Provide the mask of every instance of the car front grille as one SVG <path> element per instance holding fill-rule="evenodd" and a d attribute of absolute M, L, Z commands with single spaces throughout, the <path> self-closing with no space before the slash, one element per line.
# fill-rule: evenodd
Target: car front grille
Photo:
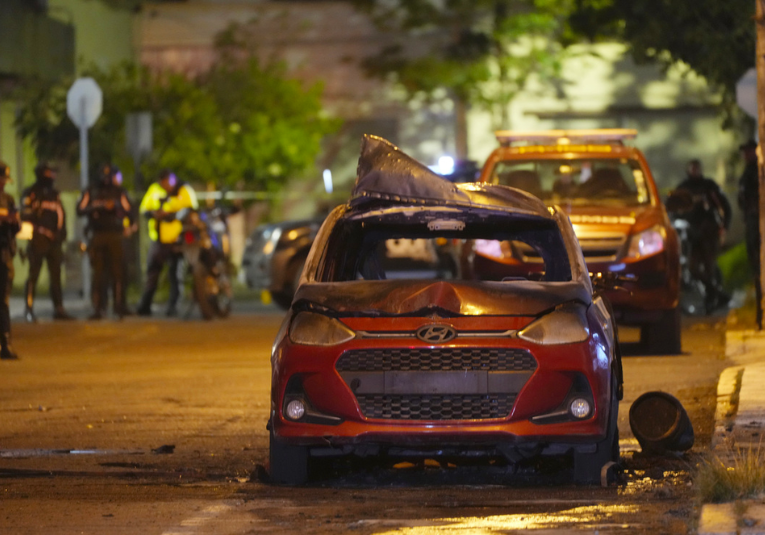
<path fill-rule="evenodd" d="M 373 348 L 346 351 L 337 361 L 336 369 L 354 394 L 364 417 L 373 419 L 438 421 L 443 420 L 471 420 L 505 418 L 509 416 L 518 393 L 537 368 L 537 362 L 528 350 L 516 348 L 453 347 L 404 348 Z"/>
<path fill-rule="evenodd" d="M 509 415 L 516 396 L 512 394 L 470 395 L 397 395 L 375 394 L 356 396 L 363 414 L 368 418 L 400 420 L 459 420 L 503 418 Z"/>
<path fill-rule="evenodd" d="M 527 350 L 512 348 L 445 347 L 425 348 L 396 348 L 351 350 L 344 353 L 337 362 L 336 369 L 341 372 L 346 371 L 512 371 L 532 371 L 536 369 L 536 360 Z"/>

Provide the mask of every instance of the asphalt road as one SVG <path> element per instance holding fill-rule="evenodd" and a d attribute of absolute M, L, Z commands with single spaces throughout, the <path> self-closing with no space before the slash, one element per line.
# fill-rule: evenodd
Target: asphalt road
<path fill-rule="evenodd" d="M 270 486 L 266 474 L 270 345 L 282 319 L 277 311 L 265 311 L 212 322 L 128 318 L 125 322 L 15 324 L 14 331 L 20 361 L 0 361 L 0 534 L 101 534 L 358 533 L 362 534 L 509 533 L 522 530 L 615 533 L 686 533 L 696 519 L 690 473 L 705 451 L 712 433 L 717 376 L 724 367 L 724 317 L 686 324 L 681 357 L 641 356 L 639 347 L 629 341 L 635 332 L 624 331 L 626 393 L 619 419 L 624 470 L 620 484 L 609 488 L 579 488 L 568 485 L 564 468 L 553 463 L 512 472 L 509 468 L 485 464 L 442 467 L 432 461 L 421 465 L 340 464 L 309 487 L 297 489 Z M 630 403 L 646 390 L 664 390 L 677 396 L 688 409 L 698 441 L 689 455 L 670 458 L 644 457 L 630 433 L 627 415 Z"/>

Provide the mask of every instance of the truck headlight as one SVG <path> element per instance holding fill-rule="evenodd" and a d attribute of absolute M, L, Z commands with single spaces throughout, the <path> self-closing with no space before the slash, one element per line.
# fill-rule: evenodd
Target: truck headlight
<path fill-rule="evenodd" d="M 296 344 L 327 346 L 340 344 L 352 339 L 355 337 L 355 332 L 350 329 L 336 319 L 331 318 L 323 315 L 310 312 L 301 312 L 295 316 L 290 326 L 289 335 L 291 341 Z"/>
<path fill-rule="evenodd" d="M 586 306 L 576 303 L 569 303 L 559 306 L 552 312 L 536 320 L 519 332 L 518 337 L 527 341 L 543 345 L 553 345 L 584 342 L 589 336 L 589 328 L 586 316 Z"/>
<path fill-rule="evenodd" d="M 661 252 L 664 248 L 666 236 L 666 230 L 660 225 L 656 225 L 651 228 L 631 236 L 629 248 L 627 253 L 627 257 L 632 258 L 640 258 L 652 255 Z"/>

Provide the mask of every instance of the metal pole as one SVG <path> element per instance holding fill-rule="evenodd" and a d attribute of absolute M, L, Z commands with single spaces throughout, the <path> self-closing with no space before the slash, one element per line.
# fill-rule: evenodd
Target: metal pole
<path fill-rule="evenodd" d="M 80 118 L 80 181 L 81 191 L 83 192 L 87 189 L 88 185 L 88 129 L 86 122 L 86 100 L 84 96 L 81 100 L 80 111 L 81 109 Z M 89 301 L 91 296 L 91 279 L 89 258 L 86 253 L 82 258 L 82 266 L 81 270 L 82 276 L 82 293 L 84 301 Z M 85 243 L 84 226 L 82 228 L 83 229 L 81 238 L 83 243 Z"/>

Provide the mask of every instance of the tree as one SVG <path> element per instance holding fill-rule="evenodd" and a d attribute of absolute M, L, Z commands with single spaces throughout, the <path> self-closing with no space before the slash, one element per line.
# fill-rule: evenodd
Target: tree
<path fill-rule="evenodd" d="M 90 160 L 95 164 L 105 161 L 113 161 L 125 169 L 133 169 L 125 147 L 125 117 L 128 112 L 149 111 L 153 113 L 154 151 L 141 168 L 145 175 L 154 176 L 160 168 L 170 167 L 185 179 L 232 186 L 243 180 L 251 187 L 267 190 L 278 190 L 286 180 L 310 172 L 320 148 L 320 140 L 338 125 L 324 116 L 320 100 L 321 88 L 317 86 L 305 89 L 297 82 L 286 78 L 282 66 L 275 64 L 262 67 L 254 58 L 240 63 L 224 58 L 203 78 L 193 79 L 170 73 L 154 74 L 144 67 L 124 63 L 107 70 L 91 67 L 84 70 L 82 75 L 94 77 L 104 91 L 104 112 L 90 132 Z M 16 126 L 20 134 L 31 139 L 40 159 L 62 159 L 75 166 L 78 159 L 78 132 L 66 114 L 66 93 L 73 80 L 69 78 L 53 82 L 30 80 L 14 96 L 21 104 Z"/>
<path fill-rule="evenodd" d="M 684 62 L 713 85 L 722 88 L 729 103 L 734 98 L 736 81 L 754 64 L 755 34 L 754 16 L 756 3 L 747 0 L 576 0 L 567 25 L 568 31 L 563 34 L 563 44 L 584 37 L 592 41 L 603 39 L 616 39 L 627 43 L 636 62 L 656 61 L 666 65 L 679 61 Z"/>
<path fill-rule="evenodd" d="M 464 159 L 467 154 L 467 107 L 475 105 L 490 112 L 497 127 L 509 127 L 508 107 L 513 98 L 525 87 L 528 79 L 534 74 L 543 78 L 553 76 L 559 71 L 560 42 L 564 25 L 567 0 L 446 0 L 439 2 L 428 0 L 353 0 L 359 8 L 367 11 L 381 27 L 397 32 L 403 42 L 386 48 L 378 55 L 367 60 L 365 64 L 370 73 L 383 77 L 391 75 L 412 95 L 420 93 L 432 96 L 441 88 L 454 100 L 457 117 L 457 156 Z M 402 43 L 414 35 L 427 44 L 419 54 Z"/>

